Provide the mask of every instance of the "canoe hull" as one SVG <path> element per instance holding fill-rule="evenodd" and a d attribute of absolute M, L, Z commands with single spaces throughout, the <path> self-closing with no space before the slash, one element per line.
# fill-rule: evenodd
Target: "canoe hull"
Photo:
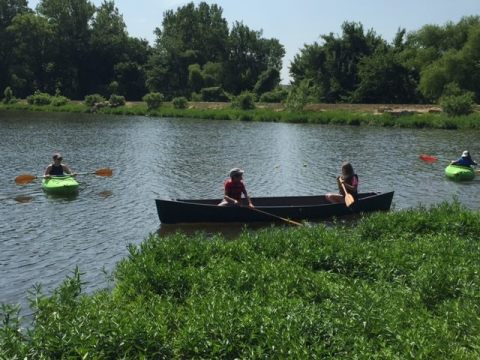
<path fill-rule="evenodd" d="M 49 194 L 68 195 L 75 194 L 78 192 L 79 184 L 74 177 L 68 176 L 56 176 L 46 179 L 42 179 L 42 188 L 45 192 Z"/>
<path fill-rule="evenodd" d="M 456 181 L 469 181 L 473 180 L 475 176 L 475 172 L 473 168 L 464 166 L 452 165 L 450 165 L 445 168 L 445 175 L 450 179 Z"/>
<path fill-rule="evenodd" d="M 344 203 L 336 204 L 331 204 L 322 196 L 281 197 L 271 198 L 256 198 L 252 199 L 257 209 L 282 217 L 298 221 L 321 219 L 374 211 L 389 211 L 394 192 L 386 193 L 367 193 L 359 194 L 359 199 L 353 207 L 347 208 Z M 258 222 L 267 222 L 280 221 L 274 217 L 257 212 L 245 206 L 241 207 L 221 207 L 216 205 L 222 200 L 218 199 L 202 200 L 171 200 L 157 199 L 156 204 L 158 215 L 162 224 L 193 223 L 212 223 L 239 222 L 243 223 Z"/>

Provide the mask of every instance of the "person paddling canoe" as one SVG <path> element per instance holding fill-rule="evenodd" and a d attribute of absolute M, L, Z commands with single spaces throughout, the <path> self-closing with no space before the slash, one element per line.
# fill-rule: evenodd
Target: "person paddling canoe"
<path fill-rule="evenodd" d="M 229 173 L 230 179 L 227 179 L 224 184 L 224 197 L 222 201 L 217 205 L 222 206 L 241 206 L 241 197 L 243 193 L 248 202 L 248 207 L 254 208 L 254 205 L 249 197 L 244 184 L 242 180 L 244 171 L 238 168 L 233 168 Z"/>
<path fill-rule="evenodd" d="M 470 154 L 469 151 L 465 150 L 466 151 L 463 151 L 462 155 L 458 160 L 454 161 L 451 162 L 451 165 L 457 165 L 462 166 L 469 167 L 473 165 L 477 165 L 477 163 L 472 159 Z"/>
<path fill-rule="evenodd" d="M 64 176 L 65 174 L 74 175 L 71 170 L 67 165 L 63 164 L 62 163 L 63 158 L 60 153 L 57 153 L 53 154 L 53 163 L 48 166 L 45 171 L 44 176 L 48 178 L 48 177 L 55 176 Z"/>
<path fill-rule="evenodd" d="M 358 184 L 359 182 L 358 177 L 355 173 L 352 165 L 348 162 L 344 162 L 342 165 L 342 175 L 337 177 L 337 183 L 340 194 L 326 194 L 326 199 L 332 203 L 340 203 L 345 201 L 345 192 L 342 186 L 344 186 L 346 191 L 354 197 L 352 198 L 356 201 L 358 193 Z"/>

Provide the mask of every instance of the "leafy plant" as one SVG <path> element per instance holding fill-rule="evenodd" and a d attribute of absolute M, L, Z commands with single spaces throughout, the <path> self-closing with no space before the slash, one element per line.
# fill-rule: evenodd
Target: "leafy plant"
<path fill-rule="evenodd" d="M 147 109 L 151 110 L 159 108 L 164 100 L 164 95 L 158 92 L 151 92 L 147 94 L 141 99 L 147 104 Z"/>
<path fill-rule="evenodd" d="M 40 106 L 47 105 L 51 104 L 52 100 L 52 96 L 50 94 L 41 92 L 38 89 L 33 95 L 29 95 L 27 98 L 27 102 L 32 105 L 38 105 Z"/>
<path fill-rule="evenodd" d="M 68 98 L 64 96 L 59 95 L 51 98 L 51 105 L 54 106 L 61 106 L 66 105 L 69 101 L 69 99 Z"/>
<path fill-rule="evenodd" d="M 106 101 L 106 99 L 102 96 L 100 94 L 94 93 L 96 94 L 92 94 L 85 96 L 84 101 L 85 105 L 92 107 L 93 106 L 98 103 L 102 103 Z"/>
<path fill-rule="evenodd" d="M 245 110 L 251 110 L 255 108 L 255 96 L 250 92 L 244 92 L 239 95 L 233 98 L 231 106 L 238 109 Z"/>
<path fill-rule="evenodd" d="M 125 105 L 126 101 L 125 102 L 125 97 L 120 95 L 112 94 L 109 99 L 110 106 L 113 107 L 117 107 Z"/>
<path fill-rule="evenodd" d="M 457 116 L 472 114 L 474 102 L 473 97 L 474 99 L 473 93 L 468 92 L 461 95 L 451 95 L 442 97 L 440 103 L 442 110 L 450 116 Z"/>
<path fill-rule="evenodd" d="M 289 94 L 287 90 L 285 89 L 278 88 L 271 91 L 263 93 L 260 97 L 260 102 L 271 103 L 280 103 L 286 100 Z"/>
<path fill-rule="evenodd" d="M 12 103 L 14 100 L 15 99 L 11 87 L 7 86 L 4 90 L 3 95 L 4 93 L 3 103 L 8 104 Z"/>
<path fill-rule="evenodd" d="M 201 91 L 202 100 L 204 101 L 211 102 L 225 102 L 229 101 L 229 97 L 227 93 L 220 87 L 216 86 L 218 87 L 203 88 Z"/>
<path fill-rule="evenodd" d="M 188 105 L 188 100 L 184 97 L 177 97 L 172 100 L 173 107 L 176 109 L 185 109 Z"/>

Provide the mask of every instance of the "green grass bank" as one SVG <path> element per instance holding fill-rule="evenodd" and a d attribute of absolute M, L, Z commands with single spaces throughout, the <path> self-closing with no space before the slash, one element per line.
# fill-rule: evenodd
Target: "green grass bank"
<path fill-rule="evenodd" d="M 21 330 L 15 309 L 3 307 L 0 331 L 0 358 L 57 359 L 61 358 L 130 359 L 242 358 L 473 359 L 480 358 L 480 215 L 455 203 L 392 213 L 374 214 L 361 220 L 355 226 L 270 228 L 256 232 L 246 232 L 233 241 L 218 237 L 176 235 L 168 238 L 150 237 L 139 246 L 130 247 L 128 257 L 119 263 L 113 275 L 115 282 L 114 289 L 83 295 L 81 277 L 78 271 L 50 296 L 32 295 L 32 308 L 35 314 L 30 330 Z"/>
<path fill-rule="evenodd" d="M 220 120 L 262 121 L 269 122 L 304 123 L 360 126 L 360 125 L 407 128 L 467 129 L 480 129 L 480 111 L 465 116 L 451 117 L 443 113 L 422 113 L 408 114 L 374 113 L 370 111 L 338 109 L 340 110 L 331 109 L 323 111 L 307 110 L 299 112 L 293 112 L 274 107 L 258 108 L 251 110 L 240 110 L 226 107 L 214 108 L 197 108 L 193 106 L 187 109 L 175 109 L 170 103 L 166 103 L 156 110 L 148 110 L 144 103 L 135 103 L 113 108 L 109 107 L 100 108 L 95 113 L 108 114 L 164 117 L 210 119 Z M 56 112 L 89 113 L 92 109 L 82 103 L 74 102 L 61 106 L 45 105 L 31 105 L 21 102 L 12 104 L 0 104 L 0 110 L 18 110 Z"/>

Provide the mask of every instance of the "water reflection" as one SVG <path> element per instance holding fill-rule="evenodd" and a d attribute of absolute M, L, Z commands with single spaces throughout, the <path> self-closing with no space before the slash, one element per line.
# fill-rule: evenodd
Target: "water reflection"
<path fill-rule="evenodd" d="M 32 196 L 24 195 L 19 195 L 15 197 L 15 201 L 19 203 L 30 203 L 33 199 L 33 197 Z"/>
<path fill-rule="evenodd" d="M 107 198 L 113 195 L 113 191 L 109 190 L 105 190 L 105 191 L 100 192 L 98 195 L 103 198 Z"/>

